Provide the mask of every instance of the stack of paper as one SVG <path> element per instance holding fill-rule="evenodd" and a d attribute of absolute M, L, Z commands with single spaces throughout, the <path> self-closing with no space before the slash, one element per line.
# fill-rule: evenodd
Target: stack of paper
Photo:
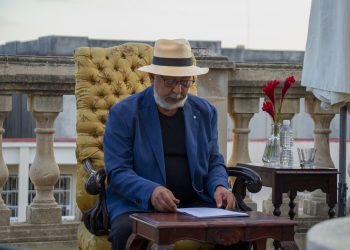
<path fill-rule="evenodd" d="M 203 218 L 222 217 L 241 217 L 248 216 L 248 214 L 246 213 L 238 212 L 217 208 L 197 207 L 192 207 L 190 208 L 179 208 L 178 207 L 177 212 L 182 213 L 193 216 L 199 218 Z"/>

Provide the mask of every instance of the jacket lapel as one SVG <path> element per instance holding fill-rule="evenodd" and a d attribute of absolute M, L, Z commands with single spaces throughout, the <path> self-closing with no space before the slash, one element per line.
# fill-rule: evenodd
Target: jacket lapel
<path fill-rule="evenodd" d="M 145 109 L 139 112 L 140 116 L 140 121 L 145 130 L 145 132 L 148 138 L 147 138 L 151 146 L 154 156 L 156 159 L 163 178 L 163 182 L 166 183 L 165 165 L 164 158 L 163 144 L 162 140 L 160 124 L 159 120 L 159 116 L 156 103 L 155 103 L 153 95 L 153 88 L 150 88 L 147 94 L 145 105 Z"/>
<path fill-rule="evenodd" d="M 193 188 L 197 189 L 197 181 L 200 181 L 197 177 L 198 174 L 197 171 L 200 171 L 196 165 L 195 160 L 197 157 L 198 137 L 197 139 L 199 124 L 200 112 L 196 109 L 191 106 L 189 100 L 187 100 L 185 105 L 184 106 L 183 111 L 184 109 L 184 116 L 186 136 L 185 140 L 186 142 L 186 146 L 188 162 L 191 175 L 193 183 L 196 187 Z M 200 183 L 199 186 L 203 186 Z M 195 191 L 199 191 L 201 190 L 197 190 Z"/>

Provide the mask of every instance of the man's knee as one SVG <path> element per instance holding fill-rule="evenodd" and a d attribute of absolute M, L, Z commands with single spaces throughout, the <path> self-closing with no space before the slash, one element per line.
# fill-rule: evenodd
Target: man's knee
<path fill-rule="evenodd" d="M 132 223 L 130 218 L 129 217 L 130 213 L 128 213 L 120 215 L 113 220 L 111 224 L 111 230 L 109 234 L 109 239 L 112 243 L 112 249 L 115 250 L 124 250 L 129 236 L 131 235 L 132 231 Z"/>

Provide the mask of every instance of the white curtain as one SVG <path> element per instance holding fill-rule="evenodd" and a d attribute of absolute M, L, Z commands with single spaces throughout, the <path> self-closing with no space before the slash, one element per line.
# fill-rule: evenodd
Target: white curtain
<path fill-rule="evenodd" d="M 346 102 L 350 101 L 350 0 L 313 0 L 310 14 L 308 35 L 304 58 L 304 63 L 303 67 L 301 84 L 311 90 L 315 96 L 323 102 L 323 104 L 330 105 L 342 102 Z"/>

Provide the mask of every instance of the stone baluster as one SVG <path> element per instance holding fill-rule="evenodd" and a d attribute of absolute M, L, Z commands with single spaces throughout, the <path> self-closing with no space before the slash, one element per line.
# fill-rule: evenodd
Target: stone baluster
<path fill-rule="evenodd" d="M 36 193 L 32 203 L 27 207 L 27 219 L 29 223 L 36 224 L 53 224 L 61 222 L 61 209 L 58 205 L 53 195 L 53 189 L 59 177 L 59 169 L 54 157 L 53 145 L 54 137 L 54 132 L 53 125 L 55 120 L 59 113 L 63 111 L 63 96 L 29 96 L 28 101 L 28 109 L 36 120 L 36 127 L 35 131 L 37 141 L 35 158 L 29 172 L 30 179 L 34 184 Z"/>
<path fill-rule="evenodd" d="M 252 162 L 249 155 L 248 140 L 248 135 L 250 131 L 249 127 L 249 123 L 254 114 L 259 112 L 259 98 L 242 98 L 228 97 L 228 112 L 233 124 L 233 142 L 232 153 L 230 158 L 228 162 L 228 166 L 233 166 L 237 163 L 247 163 Z M 257 209 L 257 203 L 251 200 L 249 192 L 248 191 L 246 197 L 244 201 L 249 207 L 256 211 Z"/>
<path fill-rule="evenodd" d="M 305 111 L 309 113 L 314 123 L 314 147 L 316 148 L 315 165 L 322 168 L 333 168 L 335 167 L 330 154 L 329 135 L 331 132 L 330 128 L 330 124 L 336 113 L 340 110 L 334 107 L 324 111 L 321 107 L 321 102 L 314 97 L 310 97 L 305 99 Z M 328 211 L 329 209 L 326 203 L 326 195 L 319 190 L 317 190 L 313 192 L 312 191 L 311 195 L 305 198 L 303 204 L 303 210 L 304 214 L 320 217 L 328 217 Z"/>
<path fill-rule="evenodd" d="M 294 99 L 285 99 L 282 108 L 281 121 L 286 120 L 292 120 L 295 114 L 300 112 L 300 101 L 299 97 Z M 290 209 L 289 205 L 290 199 L 287 194 L 283 194 L 283 202 L 280 209 L 281 211 L 281 215 L 286 217 L 290 216 L 288 214 Z M 263 201 L 263 212 L 273 215 L 274 207 L 272 203 L 272 195 L 271 193 L 268 199 Z M 298 215 L 299 199 L 298 195 L 293 202 L 293 206 L 295 203 L 295 213 L 297 217 Z"/>
<path fill-rule="evenodd" d="M 5 131 L 3 128 L 3 123 L 5 119 L 8 112 L 11 111 L 12 107 L 12 96 L 8 95 L 0 95 L 0 226 L 5 226 L 9 225 L 10 221 L 10 211 L 5 204 L 1 196 L 1 193 L 9 175 L 9 172 L 5 162 L 3 158 L 2 145 L 2 135 Z"/>
<path fill-rule="evenodd" d="M 204 53 L 204 55 L 196 54 L 196 56 L 200 56 L 202 59 L 197 61 L 197 65 L 201 67 L 210 67 L 208 74 L 200 75 L 198 78 L 198 82 L 197 86 L 198 90 L 198 96 L 205 98 L 208 101 L 217 109 L 218 119 L 218 141 L 220 150 L 226 162 L 227 154 L 227 107 L 228 85 L 229 73 L 234 67 L 233 62 L 229 61 L 226 57 L 209 55 Z"/>
<path fill-rule="evenodd" d="M 248 135 L 250 131 L 249 127 L 249 123 L 254 114 L 259 112 L 259 98 L 243 98 L 229 97 L 228 102 L 228 112 L 233 124 L 233 144 L 231 157 L 228 162 L 228 166 L 234 166 L 237 162 L 243 163 L 247 163 L 251 162 L 249 154 L 248 143 Z"/>

